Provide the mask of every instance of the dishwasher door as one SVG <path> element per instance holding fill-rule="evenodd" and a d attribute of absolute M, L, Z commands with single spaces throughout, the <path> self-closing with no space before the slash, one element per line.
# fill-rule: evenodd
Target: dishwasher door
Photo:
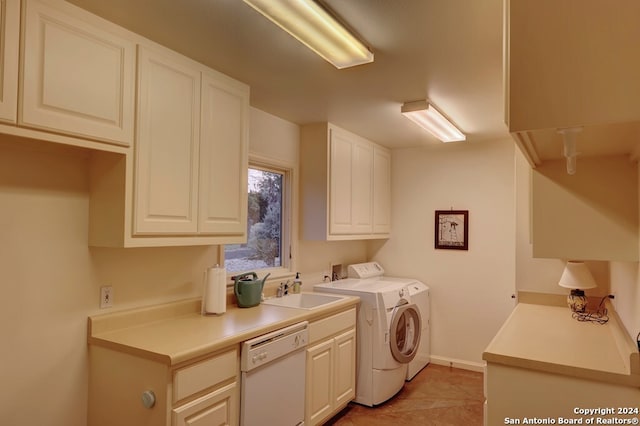
<path fill-rule="evenodd" d="M 241 384 L 241 407 L 240 422 L 242 426 L 291 426 L 304 425 L 306 353 L 305 349 L 308 339 L 307 321 L 259 337 L 243 343 L 241 358 L 242 379 Z"/>

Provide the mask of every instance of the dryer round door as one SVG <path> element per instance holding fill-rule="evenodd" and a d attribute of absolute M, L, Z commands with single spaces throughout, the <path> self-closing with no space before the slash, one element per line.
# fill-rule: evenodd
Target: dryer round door
<path fill-rule="evenodd" d="M 395 360 L 401 363 L 408 363 L 413 360 L 417 353 L 421 331 L 421 316 L 418 307 L 414 304 L 405 304 L 396 306 L 391 322 L 390 335 L 390 346 L 392 355 Z"/>

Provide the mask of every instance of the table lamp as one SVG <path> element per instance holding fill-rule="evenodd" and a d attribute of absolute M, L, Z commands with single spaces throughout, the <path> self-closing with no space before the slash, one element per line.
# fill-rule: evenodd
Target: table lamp
<path fill-rule="evenodd" d="M 570 259 L 567 263 L 559 281 L 559 286 L 572 289 L 567 299 L 568 305 L 573 312 L 585 312 L 587 304 L 587 299 L 583 290 L 588 289 L 595 288 L 597 285 L 585 263 L 581 261 L 571 261 Z"/>

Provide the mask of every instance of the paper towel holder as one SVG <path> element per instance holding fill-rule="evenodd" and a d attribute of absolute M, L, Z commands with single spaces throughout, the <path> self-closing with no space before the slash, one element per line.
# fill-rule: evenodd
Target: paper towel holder
<path fill-rule="evenodd" d="M 226 301 L 227 297 L 226 293 L 227 289 L 226 276 L 226 272 L 225 268 L 220 268 L 219 263 L 214 266 L 206 268 L 203 274 L 203 292 L 201 306 L 201 315 L 223 315 L 226 311 Z"/>

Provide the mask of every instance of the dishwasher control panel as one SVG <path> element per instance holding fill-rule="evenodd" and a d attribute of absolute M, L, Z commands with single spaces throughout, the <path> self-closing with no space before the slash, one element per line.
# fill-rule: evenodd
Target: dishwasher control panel
<path fill-rule="evenodd" d="M 271 362 L 290 353 L 306 347 L 308 340 L 308 322 L 305 321 L 300 323 L 289 326 L 244 342 L 242 346 L 241 357 L 241 371 L 250 371 L 263 365 Z"/>

